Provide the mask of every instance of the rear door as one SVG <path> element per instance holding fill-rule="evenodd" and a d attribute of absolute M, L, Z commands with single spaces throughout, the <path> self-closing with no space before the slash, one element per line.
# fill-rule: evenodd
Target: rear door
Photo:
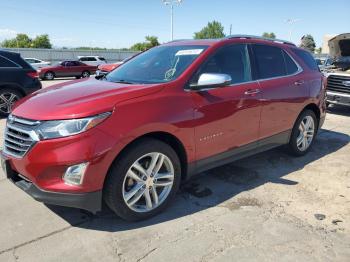
<path fill-rule="evenodd" d="M 283 135 L 283 132 L 292 129 L 298 115 L 301 111 L 309 95 L 309 91 L 307 83 L 303 78 L 302 69 L 296 62 L 288 52 L 279 47 L 261 44 L 253 44 L 252 49 L 254 54 L 256 74 L 260 87 L 262 98 L 261 124 L 260 128 L 259 139 L 267 138 L 279 134 Z"/>
<path fill-rule="evenodd" d="M 223 47 L 207 60 L 194 76 L 191 82 L 195 84 L 199 76 L 203 73 L 219 73 L 231 75 L 232 80 L 232 84 L 228 86 L 196 92 L 192 92 L 193 98 L 196 104 L 195 117 L 198 122 L 195 127 L 196 145 L 196 151 L 197 159 L 203 159 L 221 153 L 235 149 L 248 144 L 256 142 L 258 135 L 261 108 L 259 98 L 259 86 L 257 82 L 252 80 L 248 48 L 247 44 L 236 44 Z"/>

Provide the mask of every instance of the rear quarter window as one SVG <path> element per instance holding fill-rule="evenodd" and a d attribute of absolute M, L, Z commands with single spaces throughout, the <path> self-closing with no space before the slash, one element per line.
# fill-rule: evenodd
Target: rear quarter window
<path fill-rule="evenodd" d="M 0 68 L 18 68 L 19 66 L 15 63 L 5 57 L 0 55 Z"/>
<path fill-rule="evenodd" d="M 319 68 L 316 61 L 313 56 L 312 56 L 310 52 L 300 49 L 292 48 L 293 53 L 301 59 L 304 63 L 310 70 L 317 71 L 319 72 Z"/>

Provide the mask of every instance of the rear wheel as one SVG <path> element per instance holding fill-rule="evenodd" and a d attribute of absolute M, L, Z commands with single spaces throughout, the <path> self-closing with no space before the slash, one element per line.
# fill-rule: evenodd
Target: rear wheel
<path fill-rule="evenodd" d="M 16 90 L 6 89 L 4 89 L 0 91 L 0 116 L 5 117 L 10 113 L 12 108 L 13 104 L 21 98 L 22 98 L 22 94 L 20 93 Z"/>
<path fill-rule="evenodd" d="M 90 72 L 88 71 L 83 71 L 81 76 L 82 78 L 86 78 L 90 77 Z"/>
<path fill-rule="evenodd" d="M 152 139 L 143 139 L 130 147 L 121 157 L 121 158 L 112 165 L 105 183 L 104 194 L 104 198 L 106 203 L 115 213 L 124 219 L 130 221 L 142 220 L 154 216 L 166 208 L 173 199 L 180 184 L 181 168 L 178 156 L 170 146 L 158 140 Z"/>
<path fill-rule="evenodd" d="M 317 132 L 318 122 L 315 113 L 311 110 L 305 110 L 299 117 L 296 122 L 293 128 L 289 143 L 289 150 L 293 155 L 300 156 L 305 155 L 310 149 L 314 141 L 315 136 Z"/>
<path fill-rule="evenodd" d="M 49 80 L 53 80 L 55 77 L 54 73 L 50 71 L 48 72 L 46 72 L 44 76 L 45 79 Z"/>

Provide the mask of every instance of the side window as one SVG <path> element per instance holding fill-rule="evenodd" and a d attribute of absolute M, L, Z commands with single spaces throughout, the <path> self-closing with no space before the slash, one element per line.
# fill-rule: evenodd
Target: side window
<path fill-rule="evenodd" d="M 17 68 L 18 66 L 10 60 L 0 55 L 0 68 Z"/>
<path fill-rule="evenodd" d="M 305 63 L 308 68 L 314 71 L 319 71 L 319 68 L 315 60 L 311 54 L 307 51 L 300 49 L 292 48 L 293 52 Z"/>
<path fill-rule="evenodd" d="M 98 60 L 94 57 L 90 57 L 89 60 L 90 61 L 96 61 Z"/>
<path fill-rule="evenodd" d="M 86 57 L 82 57 L 78 60 L 81 61 L 87 61 L 87 58 Z"/>
<path fill-rule="evenodd" d="M 206 61 L 197 72 L 191 81 L 191 83 L 196 83 L 200 75 L 204 73 L 216 73 L 227 74 L 231 76 L 232 80 L 232 84 L 247 82 L 252 80 L 250 67 L 249 56 L 248 52 L 247 45 L 243 44 L 237 44 L 224 47 Z"/>
<path fill-rule="evenodd" d="M 298 70 L 298 66 L 296 64 L 290 56 L 291 55 L 287 54 L 284 50 L 283 53 L 285 61 L 286 69 L 288 75 L 295 74 Z"/>
<path fill-rule="evenodd" d="M 286 75 L 286 70 L 283 53 L 281 49 L 277 47 L 265 45 L 252 45 L 254 53 L 256 64 L 258 76 L 259 79 L 263 79 L 277 77 Z"/>

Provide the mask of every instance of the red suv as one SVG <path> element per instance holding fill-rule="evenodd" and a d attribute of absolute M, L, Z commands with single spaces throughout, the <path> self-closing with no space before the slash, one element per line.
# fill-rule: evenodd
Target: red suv
<path fill-rule="evenodd" d="M 294 155 L 301 156 L 308 152 L 325 118 L 325 91 L 323 78 L 313 57 L 307 52 L 288 42 L 241 35 L 215 40 L 203 40 L 175 41 L 151 49 L 129 61 L 101 79 L 84 79 L 56 85 L 39 91 L 17 103 L 7 121 L 2 158 L 2 163 L 8 178 L 38 201 L 53 204 L 80 208 L 95 212 L 99 211 L 103 200 L 120 217 L 133 221 L 147 218 L 160 212 L 171 202 L 181 183 L 192 175 L 244 157 L 285 144 Z"/>

